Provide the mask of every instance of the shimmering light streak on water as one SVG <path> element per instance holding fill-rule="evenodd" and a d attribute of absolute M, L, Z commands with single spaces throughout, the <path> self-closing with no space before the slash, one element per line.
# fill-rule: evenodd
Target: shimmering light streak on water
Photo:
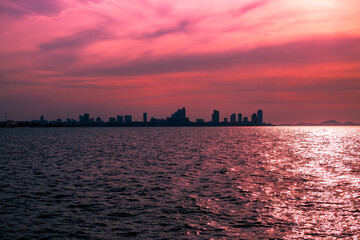
<path fill-rule="evenodd" d="M 327 238 L 360 238 L 360 127 L 284 127 L 230 128 L 114 128 L 34 129 L 0 129 L 0 239 L 26 238 L 33 239 L 47 238 L 104 239 L 208 239 L 212 238 L 237 239 L 279 238 L 286 239 Z"/>
<path fill-rule="evenodd" d="M 276 199 L 271 205 L 274 217 L 281 219 L 293 218 L 295 224 L 292 229 L 292 233 L 286 236 L 286 238 L 327 237 L 338 237 L 347 238 L 358 234 L 360 230 L 358 215 L 359 211 L 360 183 L 359 164 L 359 129 L 343 128 L 327 128 L 304 127 L 298 128 L 280 129 L 277 135 L 281 138 L 288 138 L 287 142 L 282 143 L 284 148 L 273 148 L 273 157 L 269 157 L 273 171 L 281 171 L 286 178 L 292 177 L 301 177 L 300 182 L 295 182 L 283 192 L 284 196 Z M 286 162 L 292 162 L 286 171 L 282 170 Z"/>

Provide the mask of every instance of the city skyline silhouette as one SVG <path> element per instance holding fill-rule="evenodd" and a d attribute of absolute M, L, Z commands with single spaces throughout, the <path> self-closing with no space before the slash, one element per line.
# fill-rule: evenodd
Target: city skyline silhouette
<path fill-rule="evenodd" d="M 185 106 L 170 115 L 170 117 L 164 118 L 158 118 L 152 117 L 148 121 L 148 113 L 144 112 L 142 121 L 133 120 L 132 115 L 124 114 L 126 115 L 117 115 L 114 117 L 109 117 L 108 120 L 103 119 L 99 116 L 95 117 L 91 117 L 89 113 L 80 114 L 78 119 L 69 118 L 63 119 L 59 118 L 51 121 L 45 119 L 44 115 L 41 115 L 39 120 L 18 121 L 6 119 L 7 115 L 5 113 L 5 121 L 2 122 L 2 126 L 8 126 L 12 121 L 14 126 L 18 124 L 24 126 L 267 126 L 271 126 L 271 123 L 265 123 L 263 120 L 263 111 L 260 109 L 251 115 L 251 119 L 241 113 L 231 114 L 230 118 L 225 116 L 222 121 L 220 118 L 220 111 L 216 110 L 213 110 L 211 122 L 199 117 L 194 121 L 190 121 L 189 116 L 187 118 Z"/>
<path fill-rule="evenodd" d="M 142 121 L 138 119 L 134 119 L 132 115 L 127 114 L 121 115 L 111 116 L 107 119 L 101 118 L 101 116 L 93 117 L 88 113 L 79 114 L 78 119 L 70 118 L 63 119 L 59 118 L 55 120 L 47 120 L 44 115 L 41 115 L 39 120 L 33 120 L 19 121 L 7 119 L 7 115 L 5 112 L 5 121 L 0 121 L 0 127 L 48 127 L 94 127 L 98 126 L 129 127 L 138 127 L 145 126 L 149 127 L 154 126 L 205 126 L 277 126 L 269 122 L 265 122 L 263 112 L 260 108 L 256 113 L 252 113 L 249 117 L 240 113 L 233 113 L 229 116 L 226 115 L 221 119 L 219 110 L 214 109 L 211 115 L 211 119 L 209 122 L 203 118 L 197 118 L 193 121 L 187 116 L 185 107 L 179 109 L 168 117 L 164 118 L 159 118 L 149 115 L 146 111 L 142 115 Z M 316 123 L 311 123 L 299 122 L 295 124 L 279 124 L 282 126 L 360 126 L 360 122 L 354 122 L 348 121 L 343 123 L 335 120 L 329 120 Z"/>

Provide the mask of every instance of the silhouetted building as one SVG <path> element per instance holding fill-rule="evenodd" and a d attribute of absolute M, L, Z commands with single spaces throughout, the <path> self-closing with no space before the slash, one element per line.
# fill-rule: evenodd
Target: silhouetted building
<path fill-rule="evenodd" d="M 88 113 L 84 113 L 84 115 L 79 115 L 79 123 L 85 124 L 83 123 L 89 123 L 89 114 Z"/>
<path fill-rule="evenodd" d="M 182 109 L 178 109 L 176 112 L 171 115 L 171 118 L 182 119 L 186 118 L 186 111 L 184 107 Z"/>
<path fill-rule="evenodd" d="M 146 124 L 147 124 L 147 113 L 143 113 L 143 123 Z"/>
<path fill-rule="evenodd" d="M 189 119 L 187 118 L 186 117 L 186 111 L 184 107 L 182 109 L 178 109 L 176 112 L 171 115 L 172 116 L 166 119 L 167 123 L 171 125 L 186 125 L 190 123 Z"/>
<path fill-rule="evenodd" d="M 157 125 L 160 121 L 160 119 L 157 119 L 153 117 L 150 119 L 150 123 L 154 125 Z"/>
<path fill-rule="evenodd" d="M 253 113 L 251 116 L 251 123 L 252 125 L 256 125 L 257 123 L 257 117 L 256 113 Z"/>
<path fill-rule="evenodd" d="M 260 108 L 257 112 L 257 124 L 259 125 L 263 125 L 263 112 Z"/>
<path fill-rule="evenodd" d="M 237 123 L 236 122 L 236 115 L 234 112 L 230 117 L 230 122 L 233 124 Z"/>
<path fill-rule="evenodd" d="M 95 123 L 95 122 L 94 118 L 90 118 L 89 122 L 90 120 L 90 123 Z"/>
<path fill-rule="evenodd" d="M 39 124 L 39 123 L 43 125 L 43 124 L 47 124 L 48 122 L 49 121 L 45 120 L 43 115 L 40 116 L 40 121 L 36 120 L 32 121 L 35 123 Z"/>
<path fill-rule="evenodd" d="M 102 122 L 101 118 L 99 117 L 96 118 L 96 123 L 99 124 L 103 123 Z"/>
<path fill-rule="evenodd" d="M 115 117 L 109 117 L 109 123 L 114 124 L 115 122 Z"/>
<path fill-rule="evenodd" d="M 224 118 L 224 123 L 228 123 L 228 118 Z"/>
<path fill-rule="evenodd" d="M 238 123 L 241 124 L 242 124 L 242 114 L 240 113 L 238 113 Z"/>
<path fill-rule="evenodd" d="M 62 119 L 57 119 L 56 123 L 58 124 L 62 124 L 63 123 Z"/>
<path fill-rule="evenodd" d="M 125 115 L 124 119 L 126 124 L 131 124 L 132 122 L 132 116 L 130 115 Z"/>
<path fill-rule="evenodd" d="M 244 117 L 243 122 L 244 125 L 249 125 L 250 123 L 248 119 L 248 117 Z"/>
<path fill-rule="evenodd" d="M 117 123 L 123 123 L 123 116 L 119 115 L 117 117 Z"/>
<path fill-rule="evenodd" d="M 166 120 L 162 119 L 157 119 L 152 117 L 150 120 L 150 124 L 153 126 L 162 126 L 166 125 Z"/>
<path fill-rule="evenodd" d="M 212 116 L 212 123 L 215 124 L 219 124 L 220 120 L 220 118 L 219 111 L 215 110 L 214 109 Z"/>
<path fill-rule="evenodd" d="M 196 123 L 205 123 L 204 119 L 196 119 Z"/>
<path fill-rule="evenodd" d="M 89 123 L 89 118 L 90 118 L 88 113 L 84 113 L 83 119 L 84 123 Z"/>

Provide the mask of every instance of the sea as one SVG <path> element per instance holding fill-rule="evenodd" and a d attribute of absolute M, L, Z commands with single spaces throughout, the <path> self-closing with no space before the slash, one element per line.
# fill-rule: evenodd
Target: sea
<path fill-rule="evenodd" d="M 85 128 L 0 128 L 0 239 L 229 239 L 360 239 L 360 127 L 131 127 L 99 127 Z"/>

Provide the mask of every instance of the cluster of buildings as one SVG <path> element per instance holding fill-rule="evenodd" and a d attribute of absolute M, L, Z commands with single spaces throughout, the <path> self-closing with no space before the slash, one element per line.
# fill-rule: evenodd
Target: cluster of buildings
<path fill-rule="evenodd" d="M 223 123 L 228 123 L 236 125 L 236 124 L 248 126 L 250 125 L 255 126 L 260 126 L 264 125 L 263 118 L 263 112 L 260 108 L 257 112 L 258 113 L 253 113 L 251 116 L 251 120 L 248 119 L 248 117 L 244 117 L 243 119 L 242 113 L 238 113 L 237 115 L 234 113 L 230 115 L 230 121 L 229 123 L 228 118 L 225 117 Z M 214 109 L 212 116 L 212 123 L 217 124 L 221 123 L 220 122 L 220 115 L 219 111 L 215 110 Z"/>
<path fill-rule="evenodd" d="M 79 119 L 78 123 L 83 125 L 87 125 L 92 124 L 92 125 L 96 124 L 101 125 L 106 123 L 111 124 L 122 124 L 129 125 L 133 123 L 131 115 L 124 115 L 126 116 L 119 115 L 115 118 L 116 117 L 110 117 L 108 121 L 108 122 L 103 121 L 99 116 L 95 119 L 90 117 L 88 113 L 83 114 L 85 115 L 79 115 Z M 74 122 L 74 120 L 67 119 L 66 123 L 73 122 Z M 144 116 L 147 116 L 146 112 L 145 114 L 144 112 Z"/>
<path fill-rule="evenodd" d="M 68 118 L 63 122 L 61 118 L 54 121 L 49 121 L 45 120 L 43 114 L 40 118 L 40 120 L 36 120 L 21 122 L 10 121 L 2 122 L 0 126 L 72 126 L 259 126 L 272 125 L 270 124 L 265 124 L 263 120 L 263 112 L 261 109 L 251 115 L 251 119 L 244 117 L 241 113 L 235 114 L 236 113 L 231 114 L 229 120 L 226 116 L 221 122 L 220 117 L 220 113 L 217 109 L 213 111 L 211 121 L 207 122 L 203 119 L 198 119 L 194 122 L 191 122 L 187 116 L 186 118 L 186 108 L 179 109 L 169 117 L 165 119 L 157 119 L 152 117 L 149 121 L 147 113 L 143 113 L 143 121 L 133 121 L 131 115 L 119 115 L 115 117 L 110 117 L 107 121 L 103 121 L 99 116 L 96 118 L 90 118 L 89 112 L 79 116 L 78 120 Z"/>

